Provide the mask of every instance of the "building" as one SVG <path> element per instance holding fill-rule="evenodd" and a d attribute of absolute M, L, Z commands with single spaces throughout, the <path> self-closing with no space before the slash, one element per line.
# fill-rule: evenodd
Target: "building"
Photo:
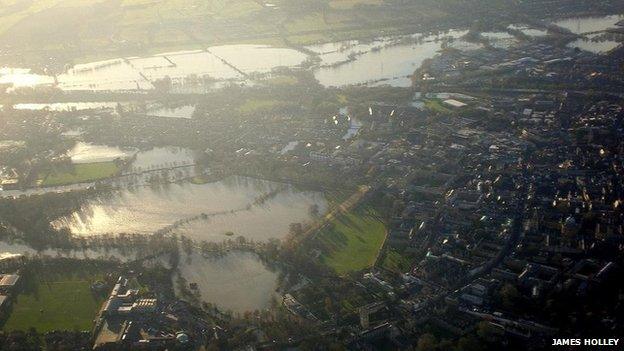
<path fill-rule="evenodd" d="M 11 274 L 7 274 L 1 275 L 0 273 L 0 293 L 4 294 L 8 294 L 10 292 L 14 291 L 17 285 L 20 278 L 20 276 L 19 275 Z"/>
<path fill-rule="evenodd" d="M 183 344 L 188 343 L 188 335 L 182 335 L 170 330 L 162 330 L 162 324 L 158 322 L 158 300 L 154 298 L 142 298 L 137 289 L 131 289 L 129 280 L 124 277 L 119 277 L 108 298 L 101 308 L 94 330 L 94 350 L 164 350 L 169 349 L 177 344 Z"/>
<path fill-rule="evenodd" d="M 457 100 L 453 99 L 447 99 L 443 101 L 444 104 L 450 107 L 458 109 L 459 108 L 461 108 L 467 106 L 467 104 Z"/>

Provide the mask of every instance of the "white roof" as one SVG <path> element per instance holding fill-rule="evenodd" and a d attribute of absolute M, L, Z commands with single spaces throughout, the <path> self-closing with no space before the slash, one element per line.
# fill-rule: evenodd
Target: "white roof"
<path fill-rule="evenodd" d="M 453 99 L 448 99 L 443 101 L 444 103 L 453 107 L 457 107 L 457 108 L 466 106 L 468 105 L 460 101 Z"/>

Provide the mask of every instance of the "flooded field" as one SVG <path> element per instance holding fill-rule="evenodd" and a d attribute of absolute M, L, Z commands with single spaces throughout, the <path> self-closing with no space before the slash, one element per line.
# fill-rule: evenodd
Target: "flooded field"
<path fill-rule="evenodd" d="M 583 34 L 601 32 L 611 28 L 617 27 L 617 23 L 624 20 L 624 16 L 620 15 L 606 15 L 608 16 L 584 17 L 577 17 L 564 19 L 556 21 L 553 24 L 568 30 L 576 34 Z"/>
<path fill-rule="evenodd" d="M 584 38 L 580 38 L 568 44 L 568 47 L 579 48 L 579 49 L 597 54 L 602 54 L 611 51 L 617 47 L 622 43 L 612 40 L 604 40 L 596 38 L 600 34 L 593 35 L 588 35 Z"/>
<path fill-rule="evenodd" d="M 294 49 L 250 44 L 239 44 L 208 47 L 204 50 L 169 52 L 146 57 L 127 57 L 76 65 L 64 73 L 54 77 L 32 73 L 29 69 L 0 68 L 0 83 L 13 83 L 15 87 L 46 85 L 55 85 L 64 90 L 152 90 L 160 79 L 171 79 L 173 92 L 205 92 L 209 87 L 216 88 L 228 82 L 251 84 L 250 75 L 267 73 L 277 67 L 297 67 L 310 58 L 307 54 Z M 323 86 L 341 86 L 353 84 L 386 84 L 399 87 L 411 86 L 409 77 L 425 60 L 434 56 L 444 44 L 462 50 L 472 50 L 480 48 L 479 44 L 468 43 L 459 39 L 468 32 L 464 30 L 452 30 L 438 35 L 427 35 L 417 34 L 395 37 L 384 37 L 371 40 L 348 40 L 307 46 L 306 49 L 316 54 L 320 61 L 314 75 Z M 617 25 L 624 17 L 619 15 L 571 18 L 554 21 L 554 24 L 578 34 L 588 34 L 602 32 Z M 496 48 L 507 49 L 518 41 L 507 32 L 483 32 L 482 36 L 489 40 L 491 45 Z M 148 111 L 148 115 L 177 118 L 191 118 L 193 111 L 193 106 L 185 106 L 173 109 L 160 109 Z M 593 52 L 604 52 L 616 46 L 614 41 L 603 41 L 598 44 L 589 38 L 575 42 L 572 46 Z M 509 29 L 518 30 L 531 37 L 547 36 L 546 30 L 519 24 L 509 25 Z M 92 108 L 88 105 L 78 106 L 53 104 L 47 108 L 56 110 Z M 20 108 L 38 109 L 46 106 L 29 104 Z M 100 107 L 110 107 L 106 102 Z"/>
<path fill-rule="evenodd" d="M 466 34 L 466 31 L 451 31 L 444 34 L 422 37 L 414 36 L 406 37 L 399 41 L 395 39 L 389 39 L 356 46 L 351 42 L 335 43 L 331 45 L 328 44 L 311 49 L 323 52 L 320 56 L 326 66 L 322 66 L 316 71 L 315 76 L 320 83 L 325 86 L 342 86 L 354 84 L 379 83 L 399 87 L 407 87 L 412 85 L 410 77 L 423 61 L 436 55 L 446 40 L 457 39 Z M 333 62 L 343 62 L 345 59 L 349 61 L 335 65 L 329 65 Z M 349 60 L 349 55 L 355 55 L 353 59 Z M 346 50 L 339 49 L 343 47 L 350 48 Z M 329 59 L 323 59 L 326 55 Z"/>
<path fill-rule="evenodd" d="M 300 65 L 308 56 L 296 50 L 287 48 L 279 48 L 263 45 L 226 45 L 210 47 L 205 50 L 170 52 L 147 57 L 138 57 L 120 58 L 77 65 L 56 77 L 34 74 L 29 69 L 7 68 L 0 69 L 0 83 L 7 84 L 11 83 L 16 87 L 47 85 L 55 85 L 65 91 L 80 90 L 110 91 L 137 90 L 150 90 L 155 88 L 155 82 L 166 78 L 171 79 L 174 84 L 188 80 L 199 81 L 205 80 L 209 82 L 245 79 L 247 74 L 270 72 L 274 68 L 284 66 L 290 67 Z"/>
<path fill-rule="evenodd" d="M 63 102 L 61 103 L 22 103 L 13 105 L 13 108 L 19 110 L 47 110 L 60 112 L 73 111 L 93 110 L 102 109 L 113 109 L 117 106 L 117 102 Z"/>
<path fill-rule="evenodd" d="M 485 38 L 489 41 L 490 45 L 495 48 L 506 49 L 518 43 L 514 36 L 506 32 L 481 32 L 481 36 Z"/>
<path fill-rule="evenodd" d="M 540 37 L 545 36 L 548 34 L 547 30 L 534 28 L 526 25 L 517 25 L 513 24 L 508 26 L 508 28 L 513 30 L 517 30 L 530 37 Z"/>
<path fill-rule="evenodd" d="M 251 45 L 227 45 L 211 47 L 208 50 L 214 55 L 226 61 L 232 66 L 246 74 L 257 73 L 266 73 L 277 67 L 291 67 L 299 65 L 307 59 L 307 55 L 301 52 L 288 48 L 277 48 L 264 45 Z"/>
<path fill-rule="evenodd" d="M 290 223 L 311 220 L 310 207 L 317 204 L 320 213 L 325 212 L 327 206 L 326 201 L 321 193 L 307 191 L 300 191 L 289 185 L 243 177 L 230 177 L 219 182 L 203 184 L 180 183 L 138 187 L 114 191 L 109 194 L 91 200 L 77 212 L 53 223 L 56 228 L 66 227 L 75 235 L 88 235 L 128 233 L 150 234 L 156 231 L 176 232 L 197 240 L 222 241 L 229 238 L 226 233 L 232 231 L 234 236 L 241 235 L 254 240 L 267 240 L 271 238 L 282 238 L 287 235 Z"/>
<path fill-rule="evenodd" d="M 117 147 L 113 147 L 105 145 L 100 145 L 82 142 L 78 142 L 67 154 L 73 163 L 77 164 L 84 163 L 107 162 L 117 159 L 124 159 L 129 157 L 135 152 L 128 150 L 123 150 Z"/>
<path fill-rule="evenodd" d="M 621 42 L 616 41 L 611 38 L 605 39 L 600 37 L 606 30 L 617 28 L 621 28 L 621 23 L 624 19 L 624 15 L 609 15 L 603 16 L 577 17 L 564 19 L 554 22 L 554 24 L 570 31 L 575 34 L 583 35 L 582 37 L 568 44 L 568 47 L 577 48 L 586 51 L 598 54 L 605 53 L 617 47 Z"/>
<path fill-rule="evenodd" d="M 195 155 L 191 150 L 179 147 L 159 147 L 147 150 L 140 151 L 135 154 L 127 171 L 129 173 L 135 173 L 155 169 L 159 169 L 172 168 L 193 165 L 195 162 Z"/>
<path fill-rule="evenodd" d="M 53 77 L 42 75 L 32 73 L 30 69 L 18 68 L 2 67 L 0 70 L 0 84 L 11 84 L 15 87 L 24 87 L 41 85 L 46 84 L 53 84 L 54 82 Z"/>
<path fill-rule="evenodd" d="M 277 279 L 278 273 L 269 269 L 254 253 L 235 251 L 231 251 L 223 256 L 213 257 L 205 257 L 196 253 L 191 254 L 190 258 L 183 256 L 179 265 L 180 272 L 188 284 L 195 283 L 202 300 L 213 304 L 223 311 L 231 311 L 237 313 L 243 313 L 247 311 L 260 310 L 268 308 L 277 287 Z M 174 276 L 174 286 L 177 280 Z"/>

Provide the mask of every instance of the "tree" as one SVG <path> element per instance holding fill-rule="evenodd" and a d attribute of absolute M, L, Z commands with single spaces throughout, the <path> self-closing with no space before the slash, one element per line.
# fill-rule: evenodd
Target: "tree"
<path fill-rule="evenodd" d="M 320 212 L 318 204 L 312 204 L 310 207 L 309 211 L 312 217 L 318 217 Z"/>
<path fill-rule="evenodd" d="M 326 297 L 324 301 L 325 309 L 328 314 L 332 314 L 334 309 L 333 303 L 331 298 L 329 296 L 327 297 Z"/>
<path fill-rule="evenodd" d="M 436 350 L 438 342 L 434 335 L 427 333 L 425 333 L 418 338 L 416 351 L 432 351 Z"/>
<path fill-rule="evenodd" d="M 484 350 L 485 348 L 475 337 L 471 336 L 466 336 L 468 337 L 463 337 L 459 339 L 457 346 L 457 350 L 460 351 L 477 351 Z"/>
<path fill-rule="evenodd" d="M 506 284 L 501 288 L 500 293 L 503 305 L 506 308 L 511 308 L 515 306 L 519 299 L 520 295 L 517 289 L 511 284 Z"/>
<path fill-rule="evenodd" d="M 500 334 L 498 330 L 488 322 L 487 321 L 483 321 L 478 323 L 477 328 L 477 335 L 484 340 L 488 342 L 494 342 L 497 337 Z"/>

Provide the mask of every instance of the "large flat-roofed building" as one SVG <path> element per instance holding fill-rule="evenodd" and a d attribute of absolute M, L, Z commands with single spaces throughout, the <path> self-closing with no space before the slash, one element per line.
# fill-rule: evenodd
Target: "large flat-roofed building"
<path fill-rule="evenodd" d="M 154 298 L 142 298 L 138 290 L 130 288 L 130 281 L 124 277 L 119 277 L 108 298 L 101 308 L 94 330 L 94 350 L 102 351 L 119 350 L 169 350 L 176 345 L 184 343 L 177 338 L 175 332 L 164 328 L 158 313 L 158 300 Z"/>
<path fill-rule="evenodd" d="M 442 102 L 446 105 L 453 108 L 461 108 L 467 106 L 467 104 L 457 100 L 453 99 L 447 99 Z"/>
<path fill-rule="evenodd" d="M 12 290 L 14 289 L 18 282 L 20 277 L 19 275 L 11 274 L 3 274 L 5 275 L 0 274 L 0 293 L 7 293 Z"/>

